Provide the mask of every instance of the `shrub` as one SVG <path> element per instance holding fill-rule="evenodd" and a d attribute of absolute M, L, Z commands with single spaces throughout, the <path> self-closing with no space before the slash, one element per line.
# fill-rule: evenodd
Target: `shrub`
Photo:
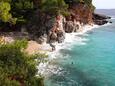
<path fill-rule="evenodd" d="M 0 45 L 0 75 L 1 73 L 0 78 L 0 86 L 43 86 L 43 79 L 41 77 L 37 77 L 36 75 L 38 71 L 39 70 L 35 67 L 41 62 L 39 61 L 43 61 L 43 59 L 47 56 L 45 55 L 38 54 L 36 55 L 28 55 L 28 54 L 23 52 L 23 49 L 26 48 L 27 44 L 27 41 L 21 40 L 23 41 L 17 41 L 11 44 L 4 44 Z M 38 60 L 35 60 L 36 59 Z"/>

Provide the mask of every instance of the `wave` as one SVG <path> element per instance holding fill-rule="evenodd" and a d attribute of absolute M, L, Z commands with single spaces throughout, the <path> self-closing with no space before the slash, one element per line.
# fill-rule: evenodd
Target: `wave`
<path fill-rule="evenodd" d="M 40 63 L 40 65 L 38 67 L 39 71 L 38 69 L 38 74 L 40 74 L 44 76 L 50 76 L 54 74 L 60 74 L 64 72 L 62 72 L 63 68 L 62 68 L 57 65 L 53 63 L 51 63 L 57 59 L 64 58 L 68 58 L 71 56 L 67 55 L 63 56 L 61 50 L 67 49 L 65 50 L 70 50 L 72 49 L 74 45 L 84 45 L 88 44 L 86 42 L 90 40 L 86 39 L 86 37 L 81 37 L 84 36 L 88 36 L 87 32 L 88 32 L 95 28 L 95 29 L 100 27 L 110 25 L 110 23 L 108 23 L 106 24 L 101 26 L 95 25 L 92 26 L 88 25 L 83 26 L 82 30 L 83 28 L 83 30 L 79 32 L 75 33 L 67 33 L 65 34 L 65 38 L 64 42 L 59 44 L 59 43 L 54 44 L 56 45 L 56 50 L 53 52 L 49 52 L 47 53 L 49 57 L 48 60 L 48 62 L 46 63 Z M 48 44 L 47 47 L 50 47 Z"/>
<path fill-rule="evenodd" d="M 38 74 L 40 74 L 44 76 L 51 76 L 53 74 L 59 74 L 63 72 L 61 70 L 64 68 L 60 68 L 58 65 L 54 64 L 51 64 L 52 61 L 56 59 L 59 59 L 59 57 L 65 58 L 69 58 L 69 55 L 63 56 L 60 51 L 61 50 L 63 49 L 70 50 L 72 49 L 73 45 L 77 44 L 78 45 L 86 45 L 86 41 L 87 41 L 89 40 L 83 37 L 80 36 L 87 36 L 89 35 L 85 33 L 93 29 L 94 28 L 98 28 L 98 25 L 92 25 L 94 26 L 86 25 L 84 26 L 83 26 L 82 30 L 83 28 L 83 30 L 77 33 L 65 33 L 65 38 L 64 42 L 59 44 L 59 43 L 54 44 L 56 45 L 56 50 L 53 52 L 48 52 L 47 54 L 49 55 L 48 62 L 46 63 L 40 63 L 40 65 L 38 67 L 39 71 L 38 69 Z"/>
<path fill-rule="evenodd" d="M 111 16 L 111 19 L 115 19 L 115 16 Z"/>

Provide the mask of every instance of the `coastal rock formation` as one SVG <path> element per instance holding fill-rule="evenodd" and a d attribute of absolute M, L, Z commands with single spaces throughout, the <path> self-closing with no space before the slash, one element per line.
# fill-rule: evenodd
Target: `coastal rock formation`
<path fill-rule="evenodd" d="M 32 20 L 34 21 L 32 22 L 30 22 L 28 26 L 28 32 L 33 34 L 30 34 L 31 39 L 35 40 L 39 43 L 48 42 L 46 43 L 59 42 L 59 43 L 63 42 L 64 38 L 65 38 L 64 35 L 65 32 L 63 28 L 64 24 L 63 26 L 64 22 L 64 17 L 60 15 L 52 18 L 52 16 L 50 15 L 44 14 L 42 13 L 38 10 L 39 11 L 35 12 L 35 16 Z M 42 17 L 39 17 L 40 16 Z"/>
<path fill-rule="evenodd" d="M 79 22 L 73 21 L 75 22 L 71 21 L 67 21 L 65 24 L 65 32 L 67 33 L 76 32 L 80 29 L 80 25 L 81 26 Z"/>
<path fill-rule="evenodd" d="M 63 23 L 64 25 L 64 17 L 61 15 L 60 15 L 56 17 L 55 22 L 53 26 L 49 32 L 48 35 L 49 38 L 48 41 L 50 43 L 56 42 L 61 43 L 63 42 L 65 37 L 64 35 L 65 33 L 63 25 L 64 27 Z"/>
<path fill-rule="evenodd" d="M 106 19 L 110 19 L 111 17 L 105 15 L 94 13 L 93 14 L 93 18 L 101 20 Z"/>
<path fill-rule="evenodd" d="M 103 15 L 95 13 L 93 13 L 93 20 L 95 24 L 99 25 L 103 25 L 109 22 L 110 21 L 106 20 L 112 18 L 104 15 Z"/>
<path fill-rule="evenodd" d="M 48 43 L 52 43 L 56 42 L 61 43 L 64 41 L 65 37 L 65 33 L 77 32 L 81 30 L 83 25 L 88 24 L 92 24 L 93 22 L 92 17 L 92 13 L 91 8 L 89 8 L 86 4 L 82 3 L 73 3 L 69 4 L 69 9 L 68 7 L 69 15 L 67 16 L 63 16 L 60 14 L 52 17 L 52 15 L 47 14 L 43 13 L 39 10 L 36 11 L 35 14 L 34 18 L 32 18 L 32 22 L 29 23 L 28 28 L 28 32 L 33 34 L 30 34 L 31 39 L 35 40 L 39 43 L 47 42 Z"/>
<path fill-rule="evenodd" d="M 70 5 L 69 12 L 70 10 L 72 20 L 75 19 L 75 20 L 81 22 L 79 23 L 87 24 L 91 24 L 93 22 L 92 19 L 92 12 L 91 8 L 89 8 L 86 4 L 82 3 L 75 3 L 77 4 L 73 3 L 74 4 Z M 78 9 L 79 9 L 79 10 L 78 11 Z"/>
<path fill-rule="evenodd" d="M 70 16 L 67 16 L 66 19 L 65 28 L 65 32 L 69 33 L 73 32 L 77 32 L 81 30 L 83 25 L 89 24 L 92 25 L 93 23 L 92 16 L 92 12 L 91 8 L 90 8 L 84 3 L 78 3 L 70 2 L 72 3 L 68 2 L 70 3 L 69 8 Z"/>

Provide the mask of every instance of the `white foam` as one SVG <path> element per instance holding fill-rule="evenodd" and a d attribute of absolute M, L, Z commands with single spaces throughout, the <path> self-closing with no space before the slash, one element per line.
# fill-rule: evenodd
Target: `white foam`
<path fill-rule="evenodd" d="M 62 68 L 56 65 L 51 65 L 48 63 L 40 63 L 38 67 L 38 74 L 43 76 L 46 77 L 50 76 L 54 74 L 61 74 Z"/>
<path fill-rule="evenodd" d="M 88 41 L 88 39 L 80 37 L 78 36 L 81 35 L 87 35 L 85 33 L 88 31 L 93 30 L 91 29 L 96 28 L 99 26 L 95 25 L 91 26 L 87 25 L 84 26 L 82 31 L 77 33 L 67 33 L 65 34 L 65 38 L 64 42 L 59 44 L 59 43 L 54 44 L 56 45 L 56 50 L 53 52 L 48 52 L 49 58 L 49 62 L 45 63 L 40 63 L 39 67 L 38 65 L 39 72 L 38 73 L 45 76 L 49 75 L 50 76 L 52 74 L 60 74 L 61 72 L 59 71 L 63 69 L 58 66 L 53 64 L 54 65 L 49 64 L 51 61 L 60 57 L 64 58 L 62 57 L 64 56 L 59 56 L 61 55 L 59 51 L 62 49 L 66 49 L 71 50 L 73 44 L 74 46 L 74 44 L 81 45 L 86 45 L 86 41 Z M 45 48 L 50 47 L 48 45 L 44 48 L 47 49 Z M 66 56 L 67 59 L 69 56 Z"/>
<path fill-rule="evenodd" d="M 54 52 L 50 52 L 46 53 L 49 55 L 49 59 L 48 57 L 49 61 L 46 63 L 40 63 L 39 67 L 38 65 L 39 72 L 38 70 L 38 74 L 40 74 L 44 76 L 50 76 L 54 74 L 60 74 L 64 72 L 60 71 L 64 69 L 62 67 L 61 69 L 58 65 L 54 64 L 56 65 L 52 64 L 49 64 L 51 61 L 56 59 L 60 57 L 65 58 L 69 58 L 69 56 L 68 55 L 63 57 L 62 55 L 61 57 L 62 53 L 61 55 L 59 51 L 62 49 L 66 49 L 71 50 L 72 49 L 72 45 L 76 44 L 79 45 L 86 45 L 87 44 L 86 41 L 90 41 L 84 37 L 79 37 L 79 35 L 83 36 L 87 36 L 89 35 L 85 33 L 89 31 L 90 31 L 95 28 L 98 28 L 103 26 L 110 25 L 110 23 L 106 24 L 101 26 L 95 25 L 92 26 L 88 25 L 83 26 L 83 30 L 79 32 L 75 33 L 67 33 L 65 34 L 65 38 L 64 42 L 59 44 L 59 43 L 54 44 L 56 45 L 56 50 Z M 47 47 L 48 49 L 50 46 L 46 44 L 44 44 L 45 46 L 45 51 Z"/>
<path fill-rule="evenodd" d="M 111 19 L 115 19 L 115 16 L 111 16 Z"/>
<path fill-rule="evenodd" d="M 108 25 L 111 25 L 111 23 L 108 22 L 107 24 L 102 25 L 102 28 L 103 26 L 108 26 Z M 101 27 L 101 26 L 100 26 Z"/>

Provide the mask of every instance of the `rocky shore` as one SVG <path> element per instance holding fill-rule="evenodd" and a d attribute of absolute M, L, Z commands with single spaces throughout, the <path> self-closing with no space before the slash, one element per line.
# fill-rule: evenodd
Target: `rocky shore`
<path fill-rule="evenodd" d="M 103 15 L 95 13 L 92 10 L 92 8 L 90 8 L 84 3 L 79 3 L 69 2 L 65 2 L 69 4 L 68 11 L 69 11 L 69 15 L 67 16 L 63 16 L 65 15 L 59 14 L 54 16 L 50 14 L 46 14 L 40 11 L 39 9 L 35 11 L 34 16 L 28 24 L 23 26 L 21 29 L 21 32 L 12 32 L 7 34 L 7 35 L 0 33 L 4 38 L 6 41 L 7 42 L 9 38 L 12 40 L 20 39 L 24 38 L 28 40 L 31 47 L 33 45 L 35 47 L 34 45 L 38 46 L 35 48 L 33 48 L 29 47 L 29 52 L 31 52 L 30 50 L 36 49 L 34 50 L 36 51 L 40 48 L 38 48 L 39 45 L 43 45 L 44 43 L 49 44 L 49 45 L 52 49 L 48 50 L 51 51 L 55 50 L 56 43 L 63 43 L 65 39 L 65 34 L 68 33 L 73 33 L 73 32 L 77 33 L 83 31 L 85 25 L 89 25 L 91 26 L 95 24 L 96 25 L 103 25 L 109 22 L 106 20 L 112 18 L 104 15 Z"/>
<path fill-rule="evenodd" d="M 111 22 L 110 22 L 106 19 L 111 19 L 111 17 L 107 16 L 101 14 L 93 13 L 93 18 L 94 24 L 101 25 L 102 25 L 109 23 L 113 23 Z"/>
<path fill-rule="evenodd" d="M 83 23 L 81 23 L 75 19 L 69 18 L 65 18 L 64 16 L 60 15 L 58 16 L 54 19 L 50 19 L 49 21 L 46 21 L 46 26 L 42 27 L 40 27 L 41 29 L 38 28 L 39 29 L 34 29 L 32 28 L 36 28 L 38 27 L 37 26 L 29 28 L 29 30 L 33 31 L 33 34 L 29 34 L 28 32 L 2 32 L 0 33 L 0 37 L 2 37 L 2 41 L 6 43 L 10 43 L 16 40 L 25 38 L 25 39 L 29 40 L 28 43 L 29 41 L 28 48 L 25 50 L 30 54 L 32 54 L 40 52 L 44 53 L 55 50 L 56 44 L 59 43 L 63 43 L 65 39 L 65 34 L 68 33 L 74 33 L 72 32 L 78 33 L 84 31 L 84 28 L 82 28 L 86 25 Z M 92 27 L 94 25 L 92 24 L 99 25 L 103 25 L 109 22 L 106 20 L 112 18 L 110 17 L 98 14 L 94 14 L 93 12 L 93 22 L 88 24 L 88 25 Z M 22 31 L 24 31 L 23 29 L 25 28 L 22 28 Z M 38 34 L 40 35 L 41 33 L 41 36 L 38 36 Z M 50 28 L 49 29 L 49 30 L 46 29 Z M 52 22 L 53 20 L 53 24 Z M 32 29 L 34 30 L 31 30 Z"/>

